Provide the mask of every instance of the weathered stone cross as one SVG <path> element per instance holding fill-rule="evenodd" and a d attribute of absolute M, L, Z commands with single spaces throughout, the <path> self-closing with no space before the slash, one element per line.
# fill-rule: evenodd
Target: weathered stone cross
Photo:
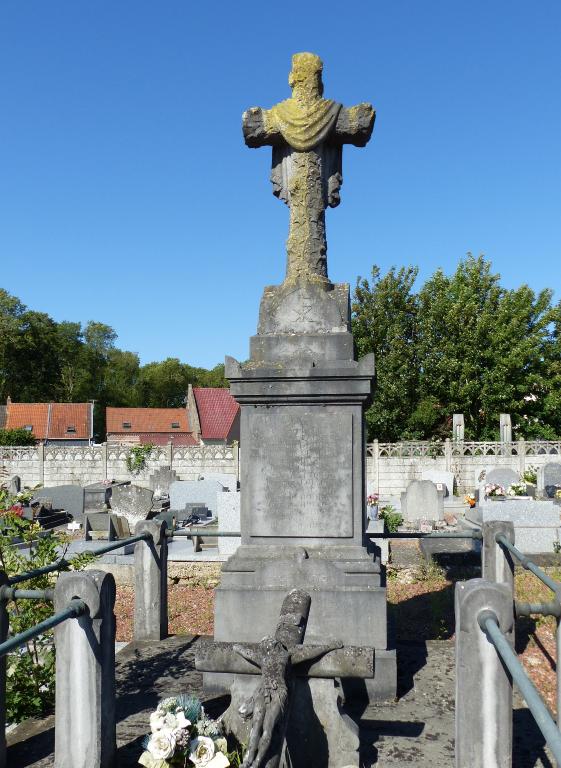
<path fill-rule="evenodd" d="M 325 207 L 336 207 L 340 201 L 339 191 L 342 183 L 342 144 L 366 145 L 372 133 L 375 113 L 371 105 L 364 102 L 349 109 L 329 99 L 323 99 L 322 60 L 312 53 L 299 53 L 292 56 L 292 70 L 289 75 L 289 84 L 293 92 L 292 97 L 266 110 L 255 106 L 243 114 L 243 134 L 248 147 L 273 146 L 272 175 L 273 193 L 290 206 L 290 228 L 287 243 L 287 269 L 285 283 L 303 281 L 320 283 L 328 281 L 326 252 L 327 248 L 325 232 Z"/>
<path fill-rule="evenodd" d="M 274 636 L 267 636 L 258 643 L 245 644 L 221 643 L 210 643 L 197 652 L 196 669 L 203 671 L 261 674 L 260 683 L 253 694 L 240 700 L 233 693 L 231 706 L 224 718 L 228 730 L 239 736 L 239 715 L 243 721 L 251 719 L 251 730 L 242 768 L 277 768 L 283 755 L 295 675 L 324 678 L 343 677 L 372 677 L 374 673 L 374 656 L 372 648 L 343 648 L 342 643 L 336 641 L 322 645 L 303 645 L 311 601 L 310 595 L 303 590 L 293 589 L 284 599 Z M 325 660 L 314 668 L 313 661 L 321 657 Z M 305 667 L 307 661 L 312 665 Z"/>

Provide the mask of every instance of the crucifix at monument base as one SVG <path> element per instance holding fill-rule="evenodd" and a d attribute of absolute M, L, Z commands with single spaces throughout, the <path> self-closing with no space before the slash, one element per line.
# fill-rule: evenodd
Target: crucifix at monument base
<path fill-rule="evenodd" d="M 206 690 L 232 693 L 230 715 L 259 693 L 259 669 L 247 659 L 264 652 L 263 637 L 272 642 L 285 599 L 294 589 L 310 596 L 303 646 L 312 654 L 336 641 L 343 647 L 326 652 L 313 663 L 293 665 L 294 679 L 290 710 L 301 715 L 288 718 L 285 739 L 312 739 L 311 750 L 323 748 L 322 762 L 309 763 L 310 750 L 292 758 L 292 768 L 314 765 L 330 768 L 359 765 L 358 738 L 339 709 L 341 695 L 359 687 L 372 701 L 394 698 L 396 686 L 395 650 L 388 647 L 385 579 L 378 551 L 365 536 L 366 506 L 364 409 L 371 401 L 375 373 L 372 354 L 356 362 L 350 322 L 349 285 L 329 282 L 326 257 L 325 208 L 339 203 L 343 144 L 365 145 L 373 131 L 374 111 L 368 103 L 348 108 L 322 97 L 321 60 L 313 54 L 295 54 L 289 79 L 293 97 L 267 110 L 255 108 L 243 114 L 243 133 L 248 146 L 273 146 L 273 192 L 290 206 L 290 230 L 287 246 L 287 273 L 282 285 L 265 287 L 260 307 L 257 334 L 250 339 L 250 360 L 242 364 L 227 357 L 226 372 L 233 396 L 241 406 L 241 545 L 223 566 L 220 584 L 215 593 L 215 643 L 201 662 Z M 297 731 L 299 719 L 308 724 L 306 733 Z M 345 763 L 334 745 L 344 744 Z M 239 732 L 243 725 L 233 717 L 233 729 Z M 283 658 L 293 658 L 286 645 Z"/>

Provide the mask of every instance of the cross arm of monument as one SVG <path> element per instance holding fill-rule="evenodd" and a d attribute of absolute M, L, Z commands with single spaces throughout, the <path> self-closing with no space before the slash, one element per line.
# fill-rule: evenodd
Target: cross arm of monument
<path fill-rule="evenodd" d="M 264 110 L 259 107 L 252 107 L 244 112 L 242 116 L 242 128 L 245 142 L 248 147 L 255 148 L 267 145 L 273 145 L 281 143 L 283 139 L 281 133 L 272 126 L 267 118 L 268 110 Z"/>
<path fill-rule="evenodd" d="M 372 135 L 376 114 L 374 109 L 370 103 L 361 103 L 351 107 L 342 107 L 337 118 L 333 140 L 338 143 L 347 144 L 351 144 L 360 147 L 364 147 L 367 143 Z"/>

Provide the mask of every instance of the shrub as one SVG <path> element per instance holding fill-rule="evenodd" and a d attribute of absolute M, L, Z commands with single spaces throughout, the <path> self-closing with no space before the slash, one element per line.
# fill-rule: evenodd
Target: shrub
<path fill-rule="evenodd" d="M 23 429 L 0 429 L 0 446 L 16 446 L 33 445 L 37 442 L 31 431 Z"/>

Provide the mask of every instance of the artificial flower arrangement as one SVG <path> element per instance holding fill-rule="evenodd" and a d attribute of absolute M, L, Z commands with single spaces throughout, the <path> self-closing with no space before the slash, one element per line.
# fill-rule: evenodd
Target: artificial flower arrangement
<path fill-rule="evenodd" d="M 146 768 L 170 768 L 174 766 L 185 768 L 227 768 L 230 764 L 227 754 L 227 742 L 224 736 L 221 723 L 210 718 L 206 715 L 200 701 L 192 696 L 181 695 L 162 700 L 155 711 L 150 716 L 150 724 L 151 732 L 145 739 L 143 744 L 144 750 L 138 762 Z"/>
<path fill-rule="evenodd" d="M 485 486 L 485 496 L 492 497 L 505 497 L 505 491 L 504 487 L 498 484 L 494 483 L 490 483 Z"/>
<path fill-rule="evenodd" d="M 379 498 L 378 494 L 370 494 L 367 498 L 367 506 L 374 506 L 378 504 Z"/>
<path fill-rule="evenodd" d="M 464 497 L 464 503 L 468 505 L 469 505 L 470 508 L 474 508 L 476 505 L 476 498 L 474 494 L 466 494 Z"/>
<path fill-rule="evenodd" d="M 517 483 L 512 483 L 507 490 L 507 494 L 510 496 L 526 496 L 527 494 L 526 483 L 522 482 Z"/>

